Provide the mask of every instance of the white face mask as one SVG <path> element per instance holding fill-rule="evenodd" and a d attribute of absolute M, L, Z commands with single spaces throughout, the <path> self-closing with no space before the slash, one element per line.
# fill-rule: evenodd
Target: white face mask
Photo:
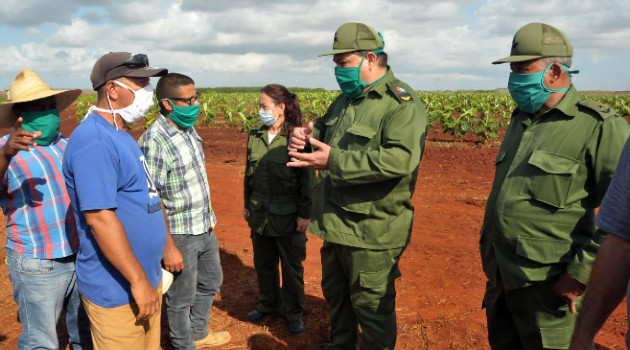
<path fill-rule="evenodd" d="M 109 94 L 107 94 L 107 100 L 111 110 L 106 110 L 99 108 L 94 108 L 94 110 L 110 113 L 115 116 L 115 113 L 119 114 L 126 123 L 131 123 L 140 119 L 143 118 L 153 104 L 153 86 L 149 83 L 141 89 L 135 91 L 128 86 L 121 82 L 114 80 L 115 83 L 131 91 L 134 95 L 134 100 L 131 105 L 114 111 L 109 98 Z M 116 118 L 114 118 L 114 122 L 117 128 Z"/>

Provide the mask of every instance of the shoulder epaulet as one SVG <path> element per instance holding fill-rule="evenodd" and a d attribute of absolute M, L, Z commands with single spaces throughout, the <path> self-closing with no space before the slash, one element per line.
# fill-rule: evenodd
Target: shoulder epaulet
<path fill-rule="evenodd" d="M 261 127 L 262 126 L 256 126 L 258 127 L 254 127 L 251 129 L 250 130 L 249 134 L 253 134 L 251 135 L 258 133 Z"/>
<path fill-rule="evenodd" d="M 616 115 L 616 113 L 610 106 L 602 104 L 596 101 L 588 99 L 584 99 L 578 102 L 579 105 L 587 108 L 595 112 L 603 119 L 605 119 L 611 116 Z"/>
<path fill-rule="evenodd" d="M 400 103 L 409 102 L 413 101 L 413 98 L 409 92 L 403 87 L 399 85 L 398 86 L 396 82 L 391 82 L 393 83 L 387 84 L 388 88 L 396 98 L 397 98 Z"/>

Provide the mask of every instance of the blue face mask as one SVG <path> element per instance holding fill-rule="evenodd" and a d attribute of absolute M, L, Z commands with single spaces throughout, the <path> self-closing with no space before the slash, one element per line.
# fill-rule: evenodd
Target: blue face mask
<path fill-rule="evenodd" d="M 511 96 L 521 110 L 530 114 L 535 114 L 543 105 L 547 100 L 552 92 L 561 92 L 568 91 L 570 87 L 559 89 L 550 89 L 545 86 L 543 80 L 544 76 L 553 64 L 551 64 L 542 72 L 528 74 L 518 73 L 510 73 L 508 87 Z M 568 71 L 568 67 L 561 65 L 563 69 Z"/>
<path fill-rule="evenodd" d="M 259 110 L 259 118 L 263 125 L 270 127 L 275 124 L 279 116 L 273 117 L 273 110 L 279 106 L 280 105 L 276 105 L 273 109 L 269 110 Z"/>

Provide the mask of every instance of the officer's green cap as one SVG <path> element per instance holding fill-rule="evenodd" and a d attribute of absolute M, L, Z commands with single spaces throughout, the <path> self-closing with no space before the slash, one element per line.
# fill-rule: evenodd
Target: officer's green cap
<path fill-rule="evenodd" d="M 338 28 L 334 37 L 333 49 L 318 55 L 323 56 L 351 52 L 368 50 L 366 51 L 382 50 L 384 47 L 384 42 L 380 34 L 368 25 L 361 23 L 345 23 Z"/>
<path fill-rule="evenodd" d="M 544 23 L 531 23 L 524 26 L 517 31 L 513 39 L 510 56 L 491 63 L 496 64 L 510 62 L 521 62 L 546 57 L 571 57 L 573 52 L 572 46 L 569 40 L 563 32 L 552 26 Z"/>

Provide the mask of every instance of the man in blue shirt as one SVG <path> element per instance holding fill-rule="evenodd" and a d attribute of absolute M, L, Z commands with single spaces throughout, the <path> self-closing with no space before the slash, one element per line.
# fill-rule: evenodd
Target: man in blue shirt
<path fill-rule="evenodd" d="M 78 286 L 91 324 L 94 343 L 100 349 L 160 349 L 161 270 L 160 266 L 166 239 L 166 231 L 162 209 L 157 191 L 147 174 L 144 157 L 133 137 L 126 131 L 125 124 L 141 119 L 153 103 L 153 90 L 149 82 L 149 77 L 167 74 L 166 69 L 149 67 L 147 55 L 118 52 L 104 55 L 95 64 L 90 77 L 94 88 L 98 93 L 98 101 L 87 117 L 73 132 L 63 159 L 63 173 L 76 217 L 80 241 L 77 263 Z"/>

